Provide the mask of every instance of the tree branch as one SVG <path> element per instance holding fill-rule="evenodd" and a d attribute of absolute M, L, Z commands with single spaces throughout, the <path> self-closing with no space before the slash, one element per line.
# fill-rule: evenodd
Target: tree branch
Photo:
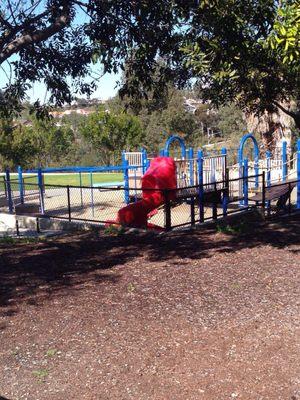
<path fill-rule="evenodd" d="M 2 35 L 0 42 L 0 48 L 2 47 L 11 40 L 13 39 L 13 37 L 24 29 L 29 28 L 31 24 L 37 22 L 46 16 L 50 14 L 51 10 L 47 8 L 47 10 L 33 17 L 29 18 L 28 18 L 21 24 L 14 26 L 11 25 L 9 30 L 6 34 Z"/>
<path fill-rule="evenodd" d="M 4 25 L 9 29 L 13 28 L 11 24 L 0 14 L 0 22 Z"/>
<path fill-rule="evenodd" d="M 282 111 L 291 117 L 295 119 L 295 117 L 296 119 L 299 113 L 291 111 L 282 106 L 281 104 L 276 101 L 273 101 L 273 104 L 277 107 Z"/>
<path fill-rule="evenodd" d="M 70 16 L 68 12 L 58 17 L 53 24 L 46 28 L 42 30 L 38 30 L 30 34 L 25 34 L 17 38 L 8 44 L 0 53 L 0 65 L 4 61 L 8 59 L 11 55 L 18 52 L 23 49 L 27 46 L 31 44 L 36 44 L 46 40 L 58 32 L 65 28 L 70 20 Z"/>
<path fill-rule="evenodd" d="M 12 7 L 10 1 L 11 0 L 8 0 L 8 7 L 10 11 L 12 19 L 16 25 L 16 21 L 13 10 L 12 11 Z"/>
<path fill-rule="evenodd" d="M 285 113 L 290 116 L 290 117 L 294 119 L 295 124 L 298 129 L 300 129 L 300 111 L 293 112 L 293 111 L 288 110 L 279 103 L 277 101 L 273 101 L 273 104 L 280 109 Z"/>

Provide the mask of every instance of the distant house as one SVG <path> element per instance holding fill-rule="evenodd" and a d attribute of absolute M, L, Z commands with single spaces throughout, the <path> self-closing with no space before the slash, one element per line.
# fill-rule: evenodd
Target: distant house
<path fill-rule="evenodd" d="M 92 110 L 91 110 L 80 108 L 76 109 L 76 108 L 72 109 L 69 109 L 61 111 L 56 111 L 50 112 L 50 115 L 54 118 L 58 118 L 60 119 L 64 117 L 65 116 L 73 114 L 77 114 L 81 115 L 86 116 L 96 111 Z"/>

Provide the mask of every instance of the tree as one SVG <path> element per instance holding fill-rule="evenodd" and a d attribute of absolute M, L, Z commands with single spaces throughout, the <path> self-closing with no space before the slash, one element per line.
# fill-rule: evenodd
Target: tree
<path fill-rule="evenodd" d="M 31 163 L 36 155 L 37 151 L 32 141 L 32 138 L 27 129 L 21 125 L 14 125 L 12 119 L 8 118 L 0 118 L 0 165 L 2 170 L 7 167 L 14 168 L 19 165 L 28 167 Z"/>
<path fill-rule="evenodd" d="M 120 157 L 122 150 L 132 150 L 141 145 L 143 141 L 143 136 L 144 134 L 138 117 L 123 112 L 116 114 L 107 111 L 102 108 L 88 116 L 85 122 L 80 129 L 81 134 L 90 142 L 95 151 L 99 153 L 106 164 L 114 163 L 115 159 L 113 156 Z"/>
<path fill-rule="evenodd" d="M 220 107 L 218 114 L 218 121 L 217 125 L 225 139 L 230 139 L 233 143 L 237 145 L 240 137 L 246 133 L 245 124 L 245 119 L 243 115 L 242 111 L 232 104 L 228 104 L 228 105 Z"/>
<path fill-rule="evenodd" d="M 196 37 L 185 48 L 188 67 L 192 68 L 199 81 L 200 93 L 204 99 L 212 101 L 214 105 L 219 106 L 233 101 L 244 110 L 260 114 L 265 111 L 272 112 L 279 108 L 292 117 L 300 129 L 300 113 L 284 106 L 282 102 L 288 102 L 299 99 L 300 76 L 299 57 L 299 10 L 296 5 L 298 1 L 283 1 L 277 9 L 277 1 L 240 1 L 232 2 L 217 0 L 208 2 L 203 2 L 202 7 L 203 12 L 197 16 L 198 26 Z M 294 22 L 294 27 L 287 30 L 282 26 L 286 24 L 282 19 L 288 15 L 289 27 Z M 286 40 L 277 36 L 277 30 L 286 33 Z M 282 56 L 289 48 L 294 50 L 288 55 Z M 290 7 L 295 12 L 292 18 L 291 14 Z M 282 49 L 283 42 L 285 47 Z"/>
<path fill-rule="evenodd" d="M 82 79 L 90 73 L 90 62 L 101 62 L 104 73 L 124 69 L 126 79 L 122 83 L 120 94 L 138 97 L 146 95 L 151 89 L 157 98 L 170 80 L 180 87 L 191 84 L 191 77 L 197 77 L 202 98 L 212 102 L 215 107 L 232 101 L 244 109 L 259 113 L 280 108 L 293 117 L 299 128 L 300 124 L 299 111 L 290 109 L 282 103 L 286 100 L 299 99 L 299 64 L 298 59 L 299 29 L 298 0 L 236 0 L 158 0 L 154 2 L 133 0 L 50 0 L 24 1 L 4 0 L 0 7 L 0 64 L 8 60 L 15 71 L 15 81 L 4 88 L 0 100 L 0 107 L 11 106 L 5 109 L 18 109 L 17 99 L 22 99 L 28 85 L 37 80 L 44 81 L 50 93 L 50 101 L 61 104 L 72 99 L 72 92 L 89 94 L 95 85 L 95 79 L 89 85 Z M 285 46 L 274 46 L 273 38 L 281 40 L 278 32 L 289 40 L 281 41 Z M 293 61 L 289 52 L 292 46 L 286 49 L 286 43 L 294 43 Z M 73 91 L 70 85 L 68 75 L 75 81 Z M 284 53 L 288 52 L 289 63 L 285 61 Z M 17 54 L 18 58 L 12 62 L 10 57 Z M 296 29 L 286 29 L 294 24 Z"/>
<path fill-rule="evenodd" d="M 44 81 L 50 96 L 50 103 L 62 104 L 71 101 L 73 94 L 90 94 L 95 87 L 95 82 L 99 76 L 87 84 L 83 78 L 92 75 L 90 65 L 99 61 L 103 67 L 103 73 L 116 71 L 127 63 L 129 76 L 133 67 L 138 80 L 142 75 L 145 79 L 144 85 L 150 84 L 152 79 L 147 79 L 160 49 L 162 57 L 175 49 L 167 39 L 171 38 L 176 17 L 173 13 L 172 0 L 147 2 L 120 0 L 116 1 L 112 0 L 103 1 L 97 0 L 34 0 L 3 0 L 0 6 L 0 65 L 8 64 L 5 72 L 15 72 L 9 76 L 7 85 L 1 89 L 0 107 L 8 112 L 21 110 L 20 101 L 24 100 L 26 91 L 34 81 Z M 124 84 L 124 92 L 131 94 L 136 86 Z M 67 78 L 72 77 L 72 85 Z M 38 111 L 44 111 L 37 105 Z"/>

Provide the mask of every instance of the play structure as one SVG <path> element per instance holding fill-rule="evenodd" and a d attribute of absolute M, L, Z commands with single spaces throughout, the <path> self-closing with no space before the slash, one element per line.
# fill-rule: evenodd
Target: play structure
<path fill-rule="evenodd" d="M 175 194 L 174 189 L 177 189 L 176 174 L 176 166 L 174 160 L 169 157 L 158 157 L 153 159 L 149 167 L 142 178 L 142 199 L 130 204 L 119 210 L 117 222 L 123 225 L 138 227 L 146 227 L 148 224 L 148 219 L 152 212 L 162 205 L 166 200 L 165 190 L 168 190 L 169 200 L 175 200 Z"/>
<path fill-rule="evenodd" d="M 12 178 L 8 169 L 3 180 L 3 188 L 2 199 L 5 199 L 9 212 L 14 212 L 18 206 L 34 202 L 38 206 L 39 214 L 51 217 L 109 223 L 138 227 L 154 227 L 168 229 L 175 227 L 191 225 L 211 219 L 215 220 L 233 212 L 240 212 L 251 207 L 262 207 L 270 213 L 277 209 L 285 210 L 300 209 L 300 138 L 297 143 L 297 150 L 295 154 L 288 155 L 286 142 L 283 141 L 280 158 L 272 158 L 272 153 L 260 154 L 256 138 L 250 133 L 241 138 L 239 148 L 237 152 L 236 163 L 228 165 L 228 150 L 224 148 L 209 154 L 200 149 L 187 148 L 183 139 L 174 135 L 169 137 L 164 146 L 156 157 L 148 157 L 145 149 L 133 152 L 123 151 L 122 156 L 122 164 L 117 166 L 107 166 L 48 168 L 40 168 L 24 171 L 19 166 L 17 178 Z M 70 174 L 77 179 L 77 185 L 46 185 L 44 177 L 50 175 Z M 102 183 L 97 182 L 97 175 L 116 173 L 123 178 Z M 248 142 L 253 148 L 249 160 L 245 155 L 245 147 Z M 89 183 L 83 185 L 83 176 L 89 178 Z"/>

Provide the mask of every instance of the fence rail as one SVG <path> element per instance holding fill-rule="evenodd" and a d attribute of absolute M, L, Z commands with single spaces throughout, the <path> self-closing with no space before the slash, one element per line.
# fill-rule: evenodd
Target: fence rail
<path fill-rule="evenodd" d="M 135 203 L 142 200 L 145 195 L 159 194 L 162 200 L 148 215 L 150 223 L 156 228 L 168 230 L 191 226 L 211 220 L 215 221 L 224 216 L 258 207 L 266 211 L 267 216 L 272 217 L 278 210 L 282 213 L 290 213 L 296 209 L 296 188 L 299 180 L 295 180 L 276 184 L 269 189 L 266 182 L 265 172 L 261 174 L 229 179 L 228 175 L 223 179 L 213 182 L 164 190 L 130 187 L 126 189 L 118 187 L 107 187 L 104 183 L 101 187 L 72 185 L 51 185 L 24 181 L 24 198 L 19 195 L 19 181 L 14 179 L 9 182 L 3 177 L 0 181 L 0 207 L 12 212 L 22 205 L 29 204 L 36 207 L 36 214 L 51 218 L 65 219 L 71 221 L 83 221 L 104 224 L 113 222 L 118 224 L 118 211 L 126 206 L 128 202 Z M 270 189 L 281 188 L 286 195 L 285 202 L 281 205 L 278 197 L 270 198 Z M 128 190 L 127 196 L 123 193 Z M 256 184 L 255 189 L 252 183 Z"/>

